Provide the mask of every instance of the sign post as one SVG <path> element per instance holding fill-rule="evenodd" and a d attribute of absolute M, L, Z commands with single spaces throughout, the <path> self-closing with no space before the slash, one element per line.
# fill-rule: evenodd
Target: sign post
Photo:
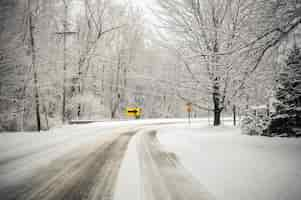
<path fill-rule="evenodd" d="M 191 123 L 191 117 L 192 107 L 192 103 L 190 102 L 189 101 L 186 105 L 187 112 L 188 116 L 188 122 L 190 126 Z"/>

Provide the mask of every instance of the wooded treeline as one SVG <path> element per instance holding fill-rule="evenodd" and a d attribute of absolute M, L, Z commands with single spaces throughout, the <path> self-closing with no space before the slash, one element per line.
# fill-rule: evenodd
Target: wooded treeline
<path fill-rule="evenodd" d="M 163 34 L 164 41 L 168 41 L 166 45 L 177 55 L 182 58 L 182 62 L 191 76 L 192 83 L 202 91 L 193 102 L 196 106 L 203 106 L 207 104 L 210 111 L 214 112 L 214 125 L 221 125 L 221 113 L 228 109 L 245 111 L 252 105 L 266 105 L 274 95 L 274 89 L 283 57 L 287 57 L 288 51 L 294 45 L 299 45 L 300 32 L 301 16 L 301 0 L 164 0 L 159 2 L 158 16 L 161 20 L 160 28 L 173 35 L 172 41 L 169 34 Z"/>
<path fill-rule="evenodd" d="M 161 0 L 151 8 L 155 19 L 146 19 L 143 11 L 129 1 L 95 0 L 1 0 L 0 5 L 0 130 L 41 130 L 74 119 L 123 118 L 126 106 L 142 106 L 144 117 L 186 117 L 185 106 L 186 102 L 192 102 L 196 116 L 205 115 L 209 112 L 214 114 L 214 125 L 220 125 L 222 113 L 231 113 L 234 108 L 242 113 L 251 105 L 266 104 L 273 95 L 278 73 L 281 69 L 281 65 L 293 43 L 298 45 L 298 30 L 301 23 L 301 0 Z"/>
<path fill-rule="evenodd" d="M 161 108 L 166 98 L 163 93 L 156 93 L 161 87 L 153 81 L 145 78 L 152 77 L 150 73 L 155 73 L 155 67 L 151 67 L 158 61 L 157 57 L 160 53 L 153 50 L 146 45 L 144 24 L 141 11 L 128 3 L 123 3 L 106 0 L 95 1 L 87 0 L 57 0 L 53 1 L 35 0 L 17 1 L 6 0 L 1 2 L 1 62 L 0 66 L 1 80 L 1 109 L 1 127 L 5 130 L 24 130 L 47 129 L 52 126 L 68 120 L 81 119 L 119 118 L 124 116 L 124 110 L 126 106 L 144 106 L 144 116 L 160 116 L 165 113 Z M 156 106 L 158 108 L 147 108 L 147 105 Z"/>

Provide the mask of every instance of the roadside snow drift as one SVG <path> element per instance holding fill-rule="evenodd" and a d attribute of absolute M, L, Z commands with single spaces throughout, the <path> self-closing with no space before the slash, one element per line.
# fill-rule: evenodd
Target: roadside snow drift
<path fill-rule="evenodd" d="M 176 125 L 159 129 L 158 136 L 161 144 L 166 147 L 169 151 L 173 151 L 180 159 L 185 168 L 189 170 L 192 175 L 196 177 L 205 188 L 218 199 L 226 200 L 301 200 L 301 140 L 290 138 L 272 138 L 241 135 L 239 129 L 226 126 L 215 128 L 204 125 L 202 126 L 196 125 L 190 126 Z"/>

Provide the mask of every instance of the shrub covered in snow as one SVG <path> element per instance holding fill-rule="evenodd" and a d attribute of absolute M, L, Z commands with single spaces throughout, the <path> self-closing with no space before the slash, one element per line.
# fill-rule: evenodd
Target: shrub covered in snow
<path fill-rule="evenodd" d="M 267 116 L 262 115 L 258 115 L 250 113 L 249 113 L 242 119 L 241 126 L 242 132 L 243 134 L 252 135 L 264 135 L 264 130 L 267 129 L 268 123 L 269 125 L 269 120 Z"/>
<path fill-rule="evenodd" d="M 295 136 L 295 131 L 293 128 L 294 124 L 295 126 L 294 120 L 296 120 L 287 114 L 280 114 L 272 117 L 271 121 L 266 131 L 267 135 L 274 136 L 285 136 L 283 137 Z"/>

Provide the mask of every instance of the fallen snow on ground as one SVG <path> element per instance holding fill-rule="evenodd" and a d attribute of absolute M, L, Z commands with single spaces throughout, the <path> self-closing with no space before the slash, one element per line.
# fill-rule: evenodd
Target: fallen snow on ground
<path fill-rule="evenodd" d="M 225 125 L 221 127 L 214 128 L 203 123 L 203 125 L 195 125 L 191 126 L 185 125 L 177 125 L 161 128 L 158 135 L 160 141 L 168 150 L 176 153 L 185 167 L 190 171 L 193 176 L 197 177 L 200 182 L 216 199 L 229 200 L 301 200 L 301 139 L 287 138 L 272 138 L 242 135 L 239 129 Z"/>
<path fill-rule="evenodd" d="M 108 121 L 77 125 L 67 125 L 54 128 L 48 131 L 43 131 L 40 133 L 36 132 L 0 133 L 0 188 L 9 185 L 14 184 L 33 175 L 38 168 L 47 166 L 51 161 L 70 153 L 77 148 L 86 144 L 93 144 L 99 135 L 112 133 L 112 131 L 121 129 L 124 130 L 128 128 L 148 125 L 153 124 L 166 124 L 175 122 L 180 123 L 187 122 L 187 119 L 151 119 L 147 120 L 138 120 L 116 121 Z M 205 119 L 196 119 L 193 121 L 201 121 Z"/>
<path fill-rule="evenodd" d="M 88 144 L 93 144 L 97 138 L 103 134 L 110 134 L 115 127 L 107 126 L 108 127 L 97 128 L 93 125 L 83 125 L 79 126 L 65 126 L 48 131 L 37 133 L 29 132 L 31 133 L 10 133 L 0 134 L 0 188 L 15 184 L 33 175 L 37 169 L 47 166 L 54 160 L 67 154 L 69 154 L 74 150 L 83 145 Z"/>
<path fill-rule="evenodd" d="M 195 177 L 199 180 L 200 184 L 218 200 L 301 200 L 301 139 L 287 138 L 272 138 L 242 135 L 239 129 L 226 124 L 221 127 L 215 128 L 209 126 L 206 119 L 195 119 L 190 127 L 185 119 L 156 119 L 154 120 L 143 120 L 102 122 L 83 125 L 68 125 L 40 133 L 0 133 L 0 181 L 3 187 L 8 184 L 12 184 L 34 173 L 36 168 L 46 165 L 55 159 L 69 153 L 83 144 L 92 144 L 99 135 L 112 133 L 113 130 L 133 127 L 138 128 L 159 129 L 158 136 L 161 143 L 167 151 L 176 153 L 185 168 Z M 140 199 L 142 187 L 138 178 L 140 175 L 134 139 L 130 144 L 120 171 L 120 182 L 117 183 L 115 199 L 129 199 Z M 169 124 L 177 122 L 177 125 Z"/>
<path fill-rule="evenodd" d="M 57 127 L 52 129 L 48 131 L 42 131 L 41 133 L 35 132 L 8 132 L 0 133 L 0 162 L 5 159 L 14 155 L 21 154 L 32 151 L 49 146 L 60 143 L 65 143 L 72 140 L 72 142 L 79 140 L 80 143 L 82 140 L 86 140 L 90 136 L 94 137 L 94 136 L 99 134 L 108 133 L 113 129 L 156 124 L 181 123 L 187 122 L 187 119 L 147 119 L 145 120 L 138 120 L 116 121 L 95 122 L 95 123 L 76 125 L 66 125 L 61 127 Z M 207 120 L 205 119 L 193 119 L 192 122 L 197 122 Z"/>

